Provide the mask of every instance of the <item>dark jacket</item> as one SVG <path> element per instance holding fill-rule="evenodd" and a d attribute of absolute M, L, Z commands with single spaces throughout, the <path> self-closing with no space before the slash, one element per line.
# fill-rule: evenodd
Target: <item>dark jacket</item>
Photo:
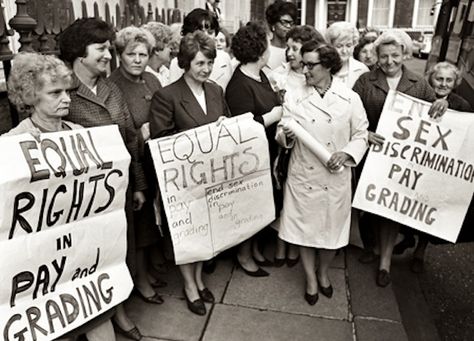
<path fill-rule="evenodd" d="M 460 96 L 455 93 L 451 92 L 448 96 L 447 98 L 448 104 L 449 109 L 465 112 L 471 112 L 472 110 L 470 103 L 466 100 Z"/>
<path fill-rule="evenodd" d="M 150 130 L 151 138 L 163 137 L 213 122 L 223 115 L 229 117 L 230 113 L 225 100 L 222 88 L 218 85 L 212 82 L 207 82 L 203 83 L 206 101 L 207 114 L 205 114 L 183 77 L 175 82 L 159 90 L 154 94 L 150 108 Z"/>
<path fill-rule="evenodd" d="M 353 90 L 360 96 L 365 108 L 369 122 L 369 131 L 375 131 L 385 102 L 386 97 L 389 91 L 389 86 L 386 79 L 386 76 L 380 68 L 375 68 L 377 69 L 361 75 L 354 85 Z M 435 101 L 436 97 L 434 91 L 425 79 L 415 74 L 403 66 L 402 69 L 402 76 L 397 87 L 397 91 L 429 102 Z"/>

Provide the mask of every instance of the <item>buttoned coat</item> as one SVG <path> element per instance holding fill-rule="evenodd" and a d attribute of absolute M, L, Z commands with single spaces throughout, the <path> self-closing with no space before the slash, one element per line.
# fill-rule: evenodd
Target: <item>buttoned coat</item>
<path fill-rule="evenodd" d="M 287 179 L 284 189 L 284 202 L 279 223 L 279 235 L 281 239 L 294 244 L 310 247 L 335 249 L 348 245 L 351 213 L 351 167 L 355 166 L 362 158 L 368 146 L 367 137 L 367 128 L 368 124 L 365 111 L 359 96 L 335 79 L 323 99 L 313 87 L 305 86 L 294 91 L 290 90 L 286 94 L 283 117 L 277 130 L 276 140 L 283 146 L 292 148 Z M 290 117 L 296 120 L 304 129 L 330 152 L 343 151 L 351 157 L 342 172 L 333 173 L 304 145 L 298 140 L 288 141 L 282 130 L 282 125 Z"/>
<path fill-rule="evenodd" d="M 170 135 L 216 121 L 221 116 L 231 116 L 225 100 L 222 88 L 216 84 L 211 82 L 206 82 L 203 84 L 204 88 L 207 111 L 206 115 L 182 76 L 179 80 L 155 92 L 150 108 L 150 130 L 151 138 L 161 137 Z"/>
<path fill-rule="evenodd" d="M 375 132 L 389 89 L 386 76 L 380 68 L 376 69 L 360 76 L 354 85 L 353 90 L 358 93 L 364 105 L 369 123 L 369 130 Z M 435 101 L 436 97 L 434 91 L 426 80 L 410 71 L 404 66 L 402 66 L 402 75 L 396 90 L 405 94 L 430 102 Z"/>

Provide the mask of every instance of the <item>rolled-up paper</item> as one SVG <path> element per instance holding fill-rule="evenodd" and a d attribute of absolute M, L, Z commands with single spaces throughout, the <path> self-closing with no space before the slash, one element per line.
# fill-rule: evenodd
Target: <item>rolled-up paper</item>
<path fill-rule="evenodd" d="M 330 158 L 332 154 L 319 142 L 312 136 L 297 122 L 293 118 L 289 118 L 284 124 L 284 126 L 291 130 L 295 134 L 297 139 L 303 143 L 327 168 L 327 163 Z M 336 171 L 330 170 L 333 172 L 341 172 L 344 168 L 344 166 L 340 166 Z"/>

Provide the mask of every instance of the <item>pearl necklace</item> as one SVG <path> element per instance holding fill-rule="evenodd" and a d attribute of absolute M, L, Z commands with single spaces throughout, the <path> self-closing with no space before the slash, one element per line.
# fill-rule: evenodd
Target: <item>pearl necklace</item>
<path fill-rule="evenodd" d="M 316 87 L 314 87 L 321 97 L 325 97 L 324 96 L 330 88 L 332 84 L 332 77 L 329 83 L 325 89 L 321 91 Z"/>

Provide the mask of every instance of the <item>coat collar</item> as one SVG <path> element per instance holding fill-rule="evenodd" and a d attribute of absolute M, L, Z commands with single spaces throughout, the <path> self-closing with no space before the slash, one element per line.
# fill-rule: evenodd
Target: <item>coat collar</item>
<path fill-rule="evenodd" d="M 402 64 L 402 75 L 396 90 L 405 93 L 409 89 L 417 82 L 419 81 L 419 77 L 415 74 L 409 70 Z M 390 91 L 387 81 L 386 76 L 381 69 L 378 67 L 371 72 L 369 78 L 375 86 L 381 89 L 386 93 Z"/>
<path fill-rule="evenodd" d="M 84 83 L 83 84 L 74 72 L 72 75 L 72 84 L 70 90 L 76 91 L 77 95 L 84 98 L 89 101 L 90 101 L 107 109 L 106 102 L 111 92 L 111 91 L 105 80 L 100 76 L 97 82 L 97 95 L 92 92 Z"/>
<path fill-rule="evenodd" d="M 202 117 L 206 115 L 189 87 L 186 82 L 183 75 L 177 82 L 181 91 L 181 103 L 186 112 L 199 126 L 202 122 Z M 207 114 L 214 112 L 218 112 L 216 106 L 218 102 L 215 92 L 213 91 L 209 82 L 205 82 L 203 85 L 206 102 Z"/>
<path fill-rule="evenodd" d="M 344 84 L 339 80 L 334 76 L 331 85 L 323 99 L 316 90 L 312 87 L 308 87 L 308 100 L 310 104 L 319 109 L 327 115 L 332 117 L 333 115 L 334 106 L 338 106 L 341 100 L 348 102 L 350 105 L 350 99 L 345 92 L 346 88 Z"/>

